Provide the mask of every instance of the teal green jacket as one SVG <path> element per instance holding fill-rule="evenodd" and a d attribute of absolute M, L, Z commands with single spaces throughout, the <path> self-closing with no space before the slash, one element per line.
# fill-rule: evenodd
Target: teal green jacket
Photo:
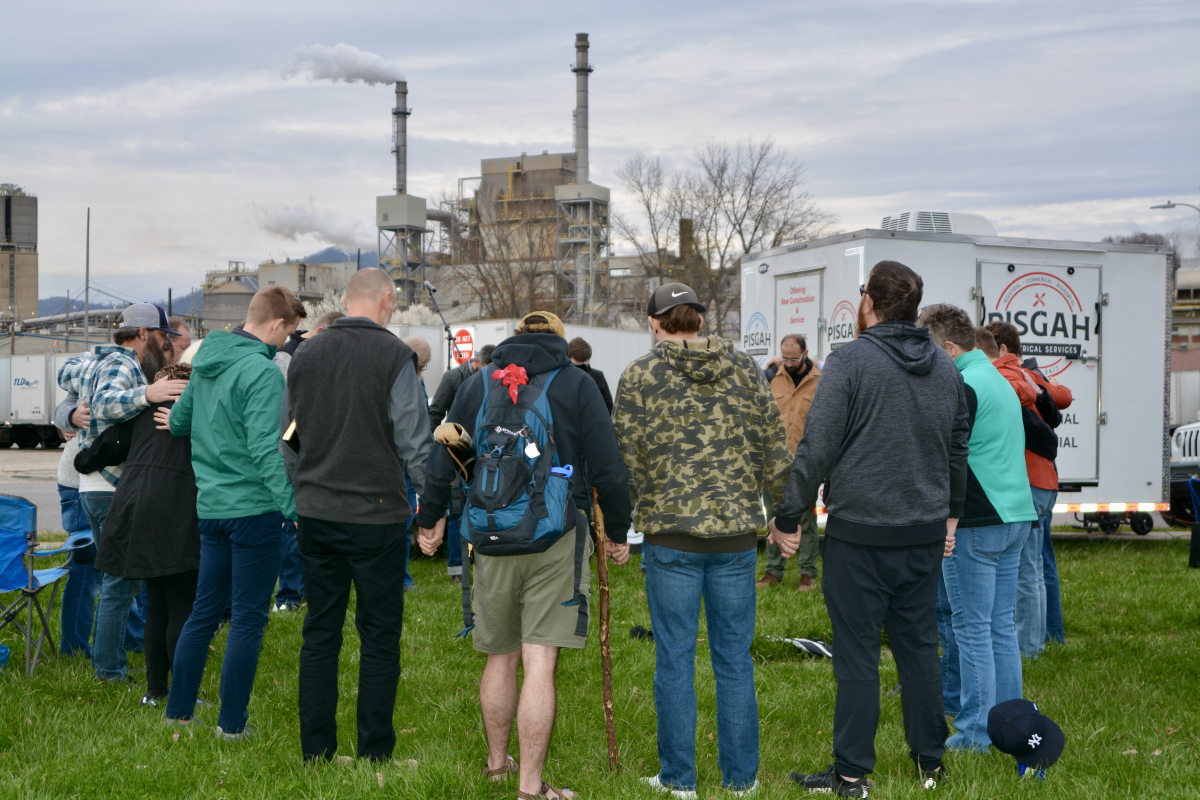
<path fill-rule="evenodd" d="M 220 331 L 209 334 L 194 357 L 191 381 L 170 412 L 170 432 L 177 437 L 191 436 L 192 463 L 198 489 L 197 512 L 200 519 L 231 519 L 278 511 L 291 520 L 296 520 L 294 495 L 279 450 L 279 421 L 285 382 L 281 369 L 271 361 L 277 348 L 246 336 Z"/>
<path fill-rule="evenodd" d="M 963 516 L 958 523 L 960 528 L 985 526 L 1006 523 L 1032 521 L 1036 519 L 1024 454 L 1025 440 L 1020 402 L 1013 388 L 991 363 L 981 350 L 973 350 L 960 356 L 954 361 L 964 380 L 971 423 L 969 444 L 967 485 Z"/>

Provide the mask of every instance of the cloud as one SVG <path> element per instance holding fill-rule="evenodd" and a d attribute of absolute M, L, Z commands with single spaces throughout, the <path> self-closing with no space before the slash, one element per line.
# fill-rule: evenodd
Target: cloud
<path fill-rule="evenodd" d="M 361 222 L 331 211 L 318 211 L 310 199 L 308 207 L 284 205 L 271 210 L 255 205 L 259 224 L 266 232 L 297 242 L 301 236 L 310 236 L 320 242 L 337 246 L 347 251 L 376 246 L 373 230 L 365 227 Z"/>
<path fill-rule="evenodd" d="M 405 80 L 405 76 L 397 66 L 379 56 L 345 43 L 340 43 L 332 47 L 317 44 L 297 49 L 294 61 L 280 72 L 283 77 L 289 79 L 302 72 L 306 74 L 309 82 L 325 80 L 350 83 L 361 82 L 372 85 L 379 83 L 393 83 Z"/>

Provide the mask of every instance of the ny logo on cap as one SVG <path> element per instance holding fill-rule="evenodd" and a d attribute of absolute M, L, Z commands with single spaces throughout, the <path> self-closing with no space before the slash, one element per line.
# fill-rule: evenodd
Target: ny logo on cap
<path fill-rule="evenodd" d="M 1033 734 L 1029 740 L 1028 739 L 1028 744 L 1031 748 L 1035 748 L 1039 746 L 1043 738 L 1038 734 Z"/>

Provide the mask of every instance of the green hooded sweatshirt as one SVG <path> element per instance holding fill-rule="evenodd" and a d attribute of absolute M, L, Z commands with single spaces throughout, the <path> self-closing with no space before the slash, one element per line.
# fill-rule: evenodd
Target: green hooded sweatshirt
<path fill-rule="evenodd" d="M 271 361 L 277 348 L 241 335 L 219 331 L 209 334 L 193 359 L 193 373 L 188 386 L 170 412 L 170 428 L 173 436 L 191 436 L 192 463 L 198 489 L 197 508 L 199 519 L 232 519 L 278 511 L 291 520 L 296 520 L 294 495 L 279 450 L 279 420 L 285 381 L 281 370 Z"/>

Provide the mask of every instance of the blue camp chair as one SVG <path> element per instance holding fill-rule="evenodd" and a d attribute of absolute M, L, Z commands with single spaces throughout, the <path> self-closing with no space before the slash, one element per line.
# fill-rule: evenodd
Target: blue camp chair
<path fill-rule="evenodd" d="M 19 592 L 20 596 L 9 603 L 0 600 L 0 631 L 12 623 L 26 639 L 25 657 L 26 675 L 31 677 L 45 642 L 49 639 L 49 650 L 57 656 L 58 651 L 54 644 L 49 623 L 60 583 L 69 573 L 74 551 L 91 545 L 94 540 L 89 529 L 70 534 L 63 546 L 52 550 L 38 550 L 36 536 L 36 506 L 25 498 L 0 494 L 0 595 Z M 61 566 L 35 570 L 36 559 L 68 554 L 67 561 Z M 45 610 L 41 605 L 39 596 L 48 586 L 51 590 Z M 40 630 L 35 645 L 34 634 L 40 623 Z M 25 623 L 19 618 L 25 610 Z"/>

